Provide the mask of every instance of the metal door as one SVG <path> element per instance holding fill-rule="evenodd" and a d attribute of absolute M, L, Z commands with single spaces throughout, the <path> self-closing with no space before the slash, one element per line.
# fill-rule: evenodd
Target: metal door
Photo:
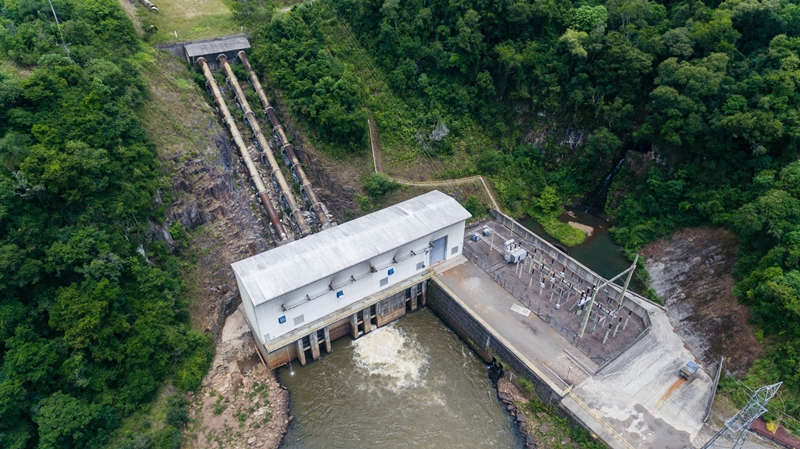
<path fill-rule="evenodd" d="M 445 259 L 447 243 L 447 236 L 443 237 L 433 241 L 432 244 L 433 246 L 430 252 L 430 257 L 429 266 L 437 262 Z"/>

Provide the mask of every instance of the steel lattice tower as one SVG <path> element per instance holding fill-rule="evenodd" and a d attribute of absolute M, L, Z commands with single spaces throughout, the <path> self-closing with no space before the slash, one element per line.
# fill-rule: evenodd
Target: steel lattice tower
<path fill-rule="evenodd" d="M 766 405 L 777 392 L 782 383 L 780 382 L 775 384 L 761 387 L 752 395 L 745 407 L 727 421 L 724 425 L 701 449 L 714 448 L 727 448 L 740 449 L 743 445 L 748 435 L 751 424 L 759 417 L 766 412 Z"/>

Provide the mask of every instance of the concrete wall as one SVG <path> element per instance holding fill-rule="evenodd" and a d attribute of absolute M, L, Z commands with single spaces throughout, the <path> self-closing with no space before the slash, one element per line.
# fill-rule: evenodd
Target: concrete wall
<path fill-rule="evenodd" d="M 561 396 L 539 377 L 508 348 L 493 337 L 487 329 L 476 320 L 443 290 L 436 282 L 431 280 L 428 284 L 427 293 L 427 305 L 479 355 L 488 363 L 495 357 L 500 361 L 509 365 L 511 369 L 519 375 L 531 381 L 534 386 L 536 395 L 546 404 L 550 405 L 560 402 Z"/>
<path fill-rule="evenodd" d="M 495 357 L 500 361 L 508 365 L 517 375 L 530 380 L 534 387 L 534 393 L 548 408 L 548 412 L 560 418 L 565 419 L 574 427 L 581 427 L 591 432 L 587 425 L 578 417 L 569 410 L 562 401 L 562 396 L 533 372 L 503 344 L 495 339 L 488 331 L 454 300 L 433 280 L 429 280 L 427 288 L 427 305 L 479 355 L 488 363 Z"/>
<path fill-rule="evenodd" d="M 307 324 L 398 284 L 426 270 L 429 265 L 429 243 L 437 239 L 447 235 L 446 260 L 461 255 L 464 232 L 464 221 L 456 224 L 376 257 L 371 260 L 349 268 L 327 278 L 317 280 L 301 288 L 256 306 L 252 313 L 245 307 L 250 322 L 258 339 L 266 344 L 275 339 Z M 298 266 L 297 270 L 302 270 L 302 266 Z M 393 274 L 389 275 L 389 270 L 393 270 Z"/>
<path fill-rule="evenodd" d="M 600 276 L 562 252 L 503 213 L 493 209 L 491 212 L 495 219 L 509 229 L 528 245 L 522 245 L 527 249 L 535 248 L 538 252 L 542 252 L 562 264 L 567 266 L 569 270 L 591 283 L 596 284 L 606 281 Z M 638 305 L 635 301 L 645 301 L 656 305 L 640 295 L 628 290 L 623 301 L 620 301 L 623 288 L 613 282 L 606 287 L 609 291 L 608 295 L 633 311 L 649 324 L 649 318 L 645 309 Z"/>

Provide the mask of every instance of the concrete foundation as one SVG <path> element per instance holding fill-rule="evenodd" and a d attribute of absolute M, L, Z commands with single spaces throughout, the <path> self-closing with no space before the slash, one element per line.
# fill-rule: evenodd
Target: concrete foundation
<path fill-rule="evenodd" d="M 270 352 L 266 351 L 263 347 L 258 347 L 268 366 L 273 369 L 287 364 L 291 361 L 296 360 L 304 366 L 310 360 L 316 360 L 323 355 L 320 346 L 324 346 L 325 353 L 330 353 L 332 349 L 331 342 L 347 335 L 354 339 L 373 330 L 386 325 L 400 318 L 424 305 L 427 288 L 424 281 L 415 283 L 411 286 L 394 293 L 362 309 L 328 325 L 309 332 L 291 343 Z"/>

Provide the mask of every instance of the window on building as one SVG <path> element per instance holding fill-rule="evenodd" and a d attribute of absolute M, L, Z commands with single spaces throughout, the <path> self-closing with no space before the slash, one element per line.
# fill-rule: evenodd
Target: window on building
<path fill-rule="evenodd" d="M 304 322 L 304 315 L 300 315 L 300 316 L 294 318 L 294 324 L 295 326 L 300 324 Z"/>
<path fill-rule="evenodd" d="M 380 286 L 382 287 L 387 285 L 388 283 L 388 277 L 380 280 Z"/>
<path fill-rule="evenodd" d="M 456 246 L 451 249 L 451 255 L 454 255 L 458 253 L 459 247 L 460 246 Z"/>
<path fill-rule="evenodd" d="M 416 266 L 416 270 L 420 270 L 424 268 L 425 268 L 425 266 L 424 262 L 418 262 Z"/>

